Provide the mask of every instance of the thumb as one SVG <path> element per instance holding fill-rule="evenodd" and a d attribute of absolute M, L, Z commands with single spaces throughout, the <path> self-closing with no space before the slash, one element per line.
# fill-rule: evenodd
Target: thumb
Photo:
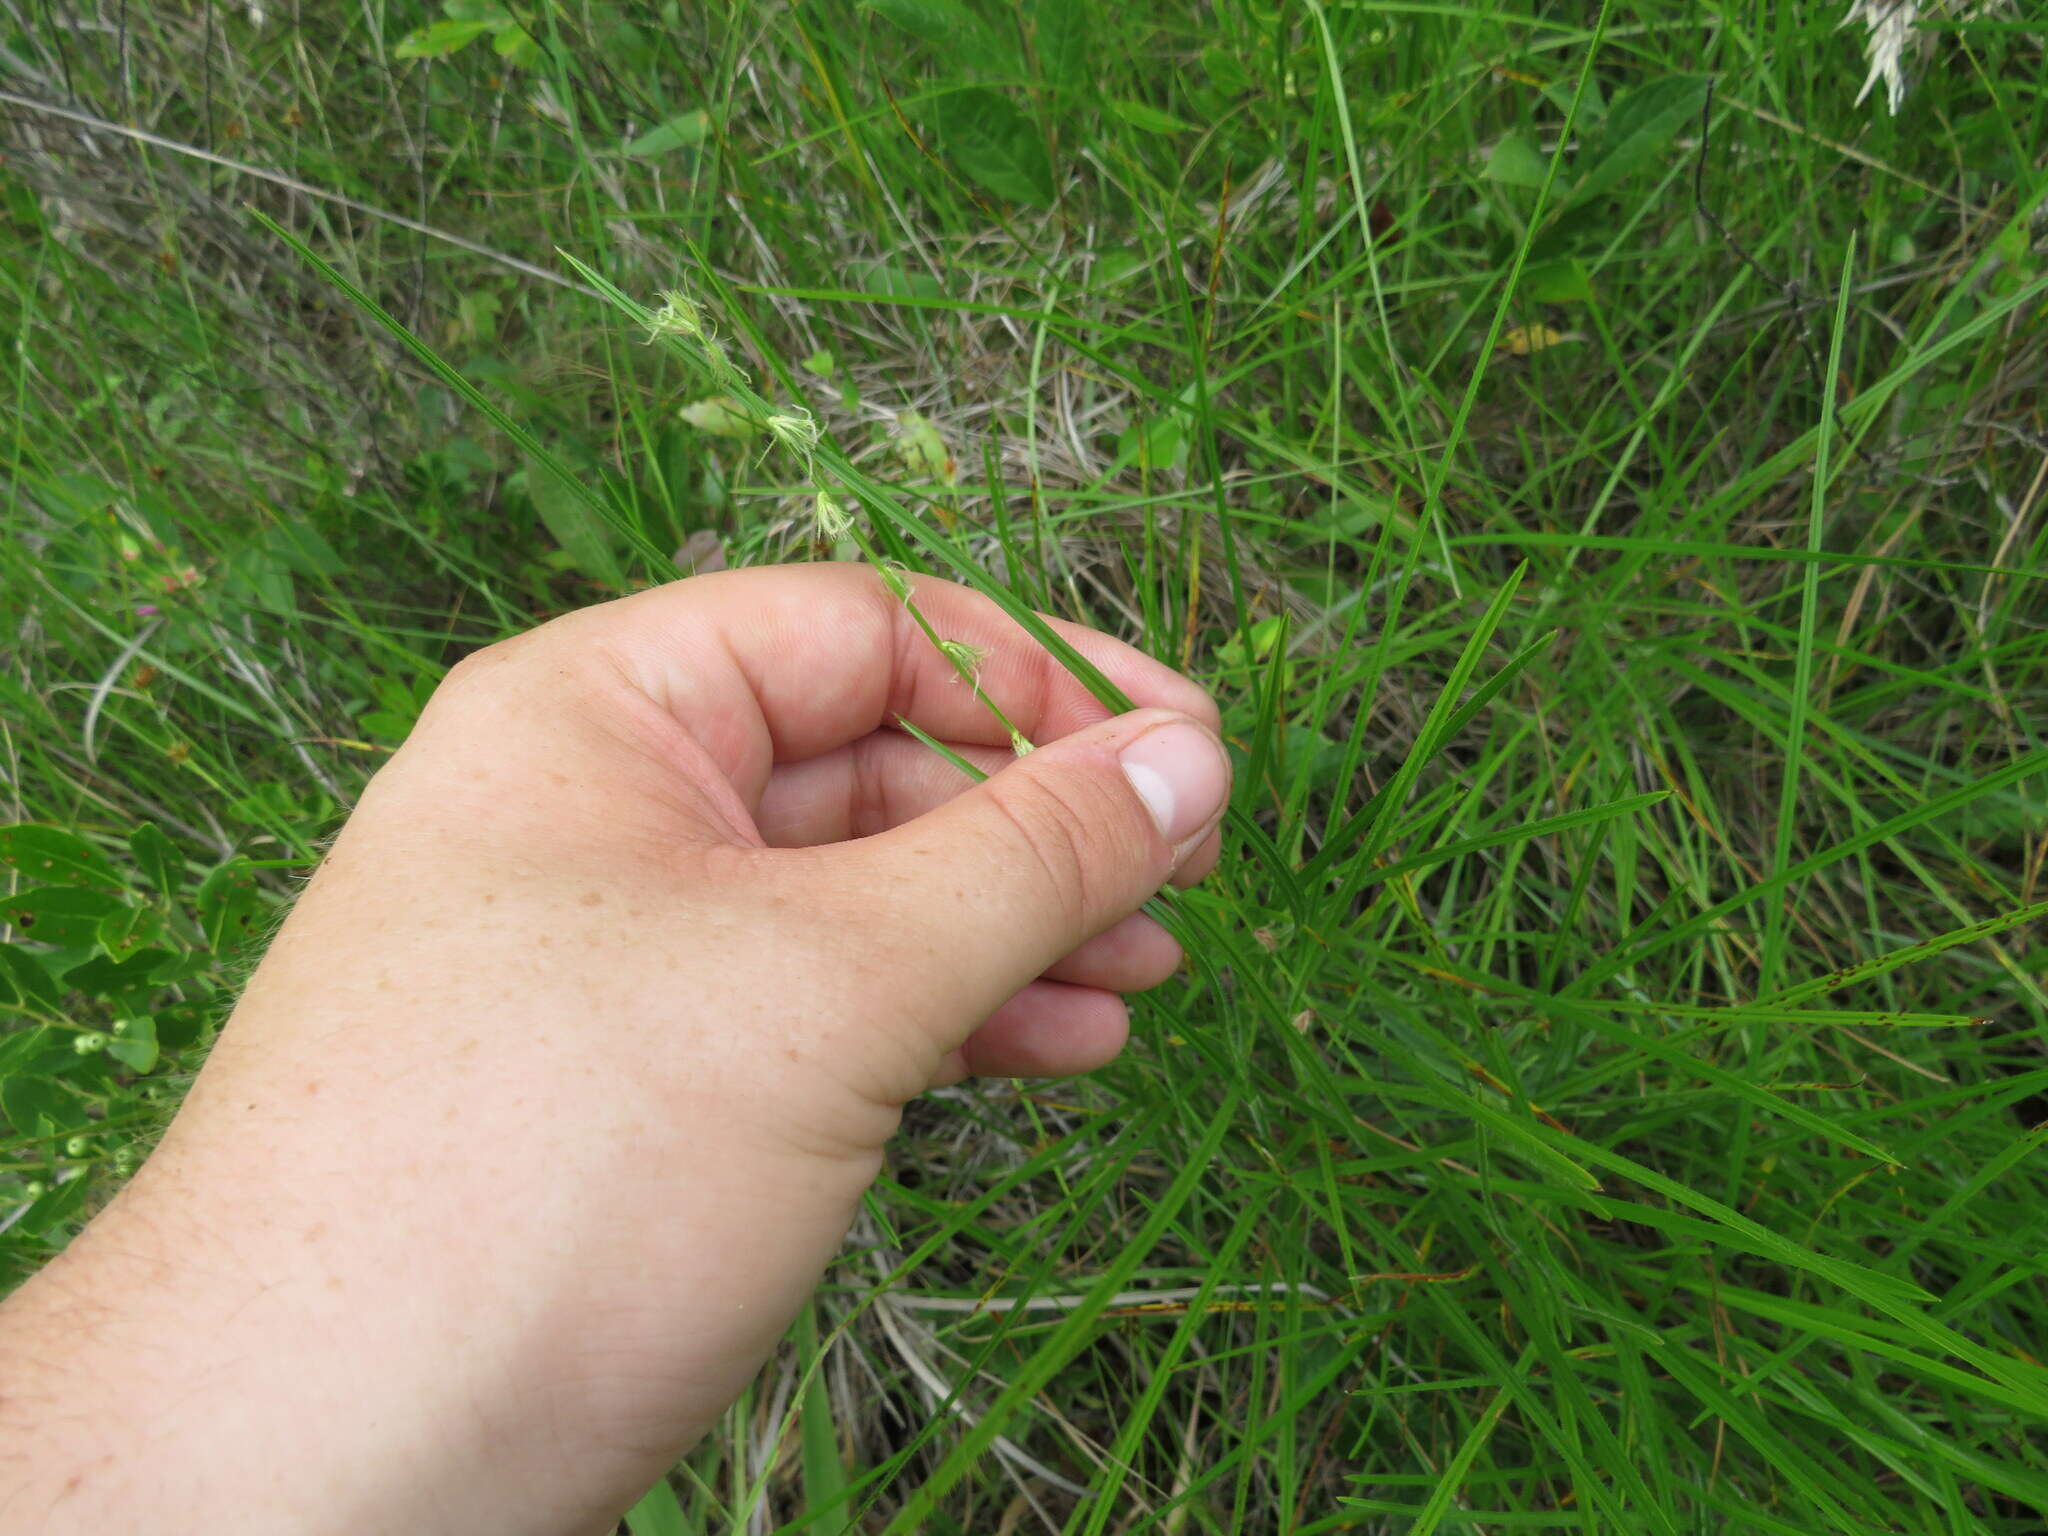
<path fill-rule="evenodd" d="M 1200 723 L 1170 710 L 1150 709 L 1124 714 L 1035 749 L 940 807 L 858 846 L 882 864 L 870 889 L 897 892 L 889 916 L 933 962 L 928 974 L 944 995 L 930 999 L 967 1029 L 1078 945 L 1139 909 L 1218 822 L 1228 801 L 1230 766 L 1220 740 Z"/>

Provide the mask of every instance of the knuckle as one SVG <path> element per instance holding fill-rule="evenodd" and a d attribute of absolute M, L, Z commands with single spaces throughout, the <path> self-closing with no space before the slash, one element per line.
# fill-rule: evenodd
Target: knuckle
<path fill-rule="evenodd" d="M 1096 867 L 1098 851 L 1088 829 L 1102 820 L 1103 806 L 1088 804 L 1088 797 L 1065 785 L 1042 780 L 1018 787 L 1001 786 L 999 777 L 991 798 L 1028 866 L 1036 871 L 1065 932 L 1086 930 L 1098 912 L 1100 876 Z"/>

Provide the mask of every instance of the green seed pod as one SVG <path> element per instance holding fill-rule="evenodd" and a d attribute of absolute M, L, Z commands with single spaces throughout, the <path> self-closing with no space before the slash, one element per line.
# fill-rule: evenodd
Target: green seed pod
<path fill-rule="evenodd" d="M 69 1138 L 65 1144 L 65 1153 L 68 1158 L 78 1159 L 87 1156 L 93 1147 L 89 1137 L 81 1135 Z"/>
<path fill-rule="evenodd" d="M 109 1036 L 105 1033 L 97 1030 L 84 1032 L 73 1038 L 72 1047 L 77 1054 L 84 1056 L 95 1054 L 105 1049 L 109 1042 Z"/>

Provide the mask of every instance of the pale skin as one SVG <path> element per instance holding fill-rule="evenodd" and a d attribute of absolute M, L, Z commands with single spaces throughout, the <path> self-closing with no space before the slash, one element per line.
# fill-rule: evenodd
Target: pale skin
<path fill-rule="evenodd" d="M 571 1536 L 603 1531 L 709 1427 L 771 1352 L 837 1249 L 907 1099 L 968 1074 L 1065 1075 L 1101 1066 L 1126 1040 L 1125 993 L 1160 983 L 1179 961 L 1172 938 L 1136 909 L 1164 884 L 1196 881 L 1213 866 L 1229 770 L 1203 690 L 1127 646 L 1070 625 L 1061 631 L 1140 707 L 1114 718 L 990 602 L 947 582 L 916 581 L 916 602 L 941 636 L 988 648 L 982 687 L 1040 750 L 1013 761 L 1006 734 L 870 570 L 822 565 L 719 573 L 570 615 L 463 662 L 368 791 L 275 939 L 159 1150 L 69 1248 L 0 1307 L 0 1530 L 53 1533 L 154 1530 Z M 996 776 L 979 787 L 892 725 L 900 714 Z"/>

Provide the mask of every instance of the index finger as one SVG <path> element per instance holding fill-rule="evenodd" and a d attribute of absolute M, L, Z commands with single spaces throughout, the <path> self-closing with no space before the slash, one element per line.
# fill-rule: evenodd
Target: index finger
<path fill-rule="evenodd" d="M 967 745 L 1008 746 L 1007 733 L 874 570 L 864 565 L 838 563 L 728 570 L 671 584 L 589 612 L 606 625 L 605 647 L 643 689 L 694 735 L 751 804 L 776 762 L 802 761 L 859 739 L 901 717 L 940 740 Z M 910 577 L 911 599 L 939 638 L 975 648 L 979 686 L 1017 728 L 1035 742 L 1050 741 L 1114 714 L 994 602 L 968 588 L 933 577 Z M 1046 622 L 1139 707 L 1174 708 L 1216 731 L 1221 722 L 1214 701 L 1196 684 L 1135 648 L 1092 629 L 1047 616 Z"/>

